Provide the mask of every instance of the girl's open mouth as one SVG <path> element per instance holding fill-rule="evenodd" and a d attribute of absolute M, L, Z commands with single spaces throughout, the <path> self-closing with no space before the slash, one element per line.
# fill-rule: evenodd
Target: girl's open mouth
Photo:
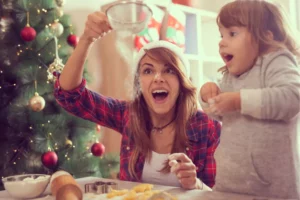
<path fill-rule="evenodd" d="M 227 64 L 232 60 L 234 56 L 231 54 L 222 54 L 223 59 L 226 64 Z"/>

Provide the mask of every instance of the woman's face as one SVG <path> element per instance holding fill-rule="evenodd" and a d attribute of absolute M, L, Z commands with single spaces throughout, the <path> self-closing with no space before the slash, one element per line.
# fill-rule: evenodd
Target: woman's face
<path fill-rule="evenodd" d="M 176 101 L 178 97 L 179 93 L 179 89 L 180 85 L 178 76 L 174 68 L 167 63 L 162 63 L 158 61 L 153 59 L 146 54 L 140 61 L 139 74 L 139 80 L 141 91 L 146 102 L 149 110 L 150 114 L 159 115 L 173 114 L 175 107 Z"/>

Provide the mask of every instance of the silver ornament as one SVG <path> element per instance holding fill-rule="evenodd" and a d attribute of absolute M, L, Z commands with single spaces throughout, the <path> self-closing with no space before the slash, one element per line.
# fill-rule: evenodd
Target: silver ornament
<path fill-rule="evenodd" d="M 66 2 L 66 0 L 56 0 L 56 4 L 60 7 L 64 5 Z"/>
<path fill-rule="evenodd" d="M 55 77 L 54 73 L 61 73 L 62 69 L 63 71 L 64 65 L 65 64 L 63 64 L 61 59 L 59 58 L 55 58 L 54 62 L 49 66 L 47 71 L 48 75 L 47 78 L 48 76 L 48 81 L 55 82 L 56 80 L 56 75 Z"/>
<path fill-rule="evenodd" d="M 63 25 L 62 24 L 58 22 L 54 22 L 51 26 L 50 28 L 52 33 L 54 34 L 54 36 L 58 37 L 63 33 L 64 29 Z"/>
<path fill-rule="evenodd" d="M 8 35 L 9 29 L 11 28 L 10 24 L 11 25 L 13 21 L 11 20 L 13 19 L 7 18 L 0 18 L 0 39 L 2 40 L 7 33 Z"/>

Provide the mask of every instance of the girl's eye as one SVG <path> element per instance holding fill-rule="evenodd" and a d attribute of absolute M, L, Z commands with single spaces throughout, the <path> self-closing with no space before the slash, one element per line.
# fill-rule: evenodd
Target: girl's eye
<path fill-rule="evenodd" d="M 230 32 L 230 36 L 233 37 L 237 35 L 237 32 Z"/>
<path fill-rule="evenodd" d="M 223 38 L 223 35 L 220 35 L 220 38 Z"/>

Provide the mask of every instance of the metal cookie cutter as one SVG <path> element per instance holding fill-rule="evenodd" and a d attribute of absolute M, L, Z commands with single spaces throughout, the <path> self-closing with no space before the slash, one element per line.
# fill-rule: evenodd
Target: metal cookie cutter
<path fill-rule="evenodd" d="M 97 182 L 85 184 L 85 193 L 92 193 L 101 194 L 108 193 L 112 190 L 114 190 L 118 189 L 118 186 L 116 182 L 109 182 L 97 181 Z"/>

